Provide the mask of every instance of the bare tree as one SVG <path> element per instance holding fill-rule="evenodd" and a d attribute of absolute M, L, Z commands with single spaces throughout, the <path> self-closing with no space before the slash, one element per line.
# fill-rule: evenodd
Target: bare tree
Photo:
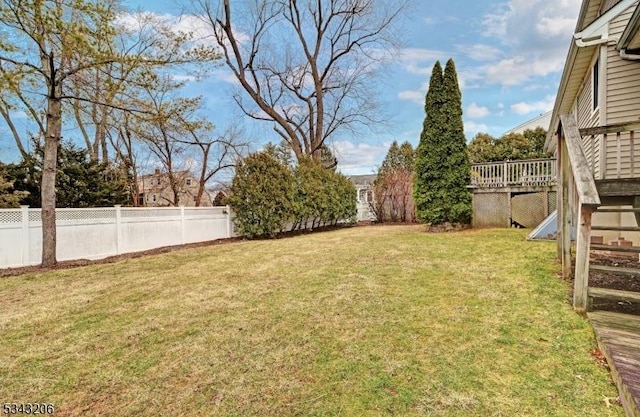
<path fill-rule="evenodd" d="M 95 98 L 78 97 L 69 87 L 70 81 L 83 75 L 129 59 L 122 51 L 114 51 L 110 46 L 115 33 L 114 22 L 118 11 L 117 0 L 0 0 L 0 30 L 11 35 L 0 39 L 0 60 L 3 76 L 14 80 L 11 90 L 33 117 L 38 126 L 44 142 L 44 160 L 41 187 L 43 238 L 42 266 L 46 267 L 56 265 L 56 221 L 55 217 L 57 153 L 61 138 L 63 119 L 63 102 L 73 100 L 100 100 Z M 163 53 L 159 55 L 145 54 L 133 58 L 146 65 L 162 65 L 209 60 L 214 58 L 213 52 L 201 48 L 185 51 L 181 48 L 183 37 L 179 36 L 155 49 Z M 29 97 L 20 96 L 24 85 L 31 93 Z"/>
<path fill-rule="evenodd" d="M 202 205 L 208 182 L 223 173 L 234 168 L 238 158 L 244 154 L 249 145 L 240 141 L 241 134 L 237 128 L 228 129 L 223 135 L 214 135 L 214 125 L 202 115 L 202 97 L 186 98 L 179 95 L 183 83 L 176 81 L 169 76 L 159 76 L 155 82 L 148 85 L 140 99 L 146 103 L 147 112 L 135 117 L 121 136 L 134 136 L 144 143 L 162 166 L 169 192 L 162 196 L 169 205 L 175 206 L 181 203 L 180 198 L 187 191 L 185 182 L 191 171 L 197 171 L 198 188 L 194 198 L 196 207 Z"/>
<path fill-rule="evenodd" d="M 224 0 L 217 6 L 210 0 L 196 0 L 196 11 L 208 24 L 229 68 L 246 94 L 237 94 L 233 97 L 242 111 L 253 119 L 272 122 L 274 131 L 290 144 L 297 157 L 310 155 L 319 160 L 324 142 L 341 129 L 352 129 L 377 122 L 375 98 L 372 80 L 382 60 L 397 48 L 394 31 L 409 0 L 364 0 L 247 0 L 243 2 Z"/>
<path fill-rule="evenodd" d="M 185 129 L 186 137 L 179 140 L 181 143 L 189 145 L 196 148 L 199 153 L 199 157 L 197 161 L 200 166 L 198 181 L 198 189 L 195 201 L 195 206 L 201 206 L 207 183 L 217 176 L 233 169 L 236 165 L 239 159 L 246 155 L 248 150 L 248 143 L 241 141 L 241 131 L 236 127 L 231 127 L 220 136 L 213 136 L 211 130 L 212 126 L 202 121 L 196 121 L 182 120 L 184 130 Z"/>

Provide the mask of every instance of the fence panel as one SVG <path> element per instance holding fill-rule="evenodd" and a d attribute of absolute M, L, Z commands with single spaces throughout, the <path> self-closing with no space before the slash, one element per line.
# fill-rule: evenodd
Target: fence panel
<path fill-rule="evenodd" d="M 125 208 L 117 207 L 82 209 L 56 209 L 57 239 L 57 259 L 61 261 L 83 259 L 101 259 L 109 256 L 169 246 L 206 241 L 235 236 L 231 222 L 231 215 L 229 207 L 187 208 Z M 20 209 L 0 209 L 0 268 L 36 265 L 41 262 L 42 240 L 41 209 L 29 209 L 25 205 Z"/>

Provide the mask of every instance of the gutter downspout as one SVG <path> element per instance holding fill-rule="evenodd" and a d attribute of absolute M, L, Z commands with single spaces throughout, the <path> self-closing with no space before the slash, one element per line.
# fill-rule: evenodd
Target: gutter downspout
<path fill-rule="evenodd" d="M 621 49 L 619 52 L 620 56 L 623 60 L 638 61 L 640 61 L 640 54 L 629 53 L 628 54 L 626 49 Z"/>

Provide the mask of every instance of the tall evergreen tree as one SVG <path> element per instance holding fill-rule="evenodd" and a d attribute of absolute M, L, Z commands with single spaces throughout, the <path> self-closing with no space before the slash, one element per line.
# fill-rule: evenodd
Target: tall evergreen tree
<path fill-rule="evenodd" d="M 450 59 L 447 63 L 443 74 L 439 61 L 434 65 L 425 102 L 425 118 L 419 144 L 416 152 L 414 190 L 414 196 L 418 220 L 427 223 L 438 224 L 446 222 L 469 223 L 471 215 L 471 195 L 466 187 L 469 183 L 470 169 L 463 126 L 461 97 L 454 62 Z"/>

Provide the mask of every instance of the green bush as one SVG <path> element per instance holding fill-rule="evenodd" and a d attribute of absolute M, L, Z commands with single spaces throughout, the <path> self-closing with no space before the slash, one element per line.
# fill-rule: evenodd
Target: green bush
<path fill-rule="evenodd" d="M 345 176 L 324 167 L 322 163 L 311 159 L 301 159 L 293 170 L 273 156 L 270 151 L 253 154 L 238 165 L 231 189 L 231 195 L 227 202 L 233 207 L 235 215 L 234 221 L 239 235 L 250 238 L 264 236 L 272 237 L 280 231 L 307 228 L 314 229 L 321 226 L 336 224 L 340 221 L 355 222 L 357 212 L 355 187 Z"/>
<path fill-rule="evenodd" d="M 233 207 L 235 215 L 234 223 L 240 235 L 251 238 L 262 236 L 272 237 L 284 229 L 286 225 L 292 218 L 295 189 L 295 184 L 293 174 L 289 168 L 267 153 L 259 152 L 250 155 L 237 166 L 231 189 L 231 194 L 226 202 Z"/>

